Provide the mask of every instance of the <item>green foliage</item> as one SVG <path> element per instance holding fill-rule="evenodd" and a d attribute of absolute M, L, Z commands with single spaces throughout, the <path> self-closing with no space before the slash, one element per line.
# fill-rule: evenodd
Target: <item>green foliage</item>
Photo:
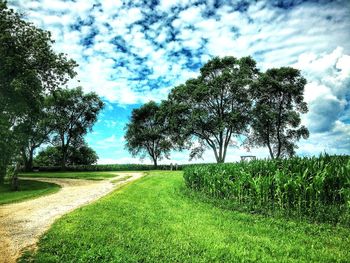
<path fill-rule="evenodd" d="M 167 118 L 166 122 L 172 136 L 172 139 L 179 148 L 188 148 L 192 149 L 189 159 L 201 157 L 206 148 L 212 149 L 218 163 L 224 162 L 228 146 L 234 146 L 232 138 L 246 133 L 249 122 L 249 117 L 251 105 L 248 88 L 257 74 L 256 62 L 250 57 L 237 58 L 228 56 L 223 58 L 216 57 L 209 61 L 201 68 L 199 77 L 195 79 L 190 79 L 186 83 L 174 88 L 169 95 L 168 100 L 163 102 L 162 110 Z"/>
<path fill-rule="evenodd" d="M 325 155 L 318 158 L 295 158 L 271 161 L 262 160 L 218 165 L 198 165 L 186 167 L 184 173 L 186 185 L 195 190 L 201 191 L 215 198 L 231 200 L 234 207 L 247 211 L 271 214 L 275 213 L 293 217 L 306 218 L 321 222 L 340 223 L 350 225 L 350 156 L 331 156 Z"/>
<path fill-rule="evenodd" d="M 67 81 L 75 75 L 74 69 L 77 65 L 73 60 L 69 60 L 63 53 L 57 54 L 53 51 L 52 46 L 53 41 L 49 32 L 37 28 L 32 24 L 23 20 L 20 15 L 7 7 L 6 2 L 1 0 L 0 5 L 0 115 L 0 184 L 5 176 L 6 167 L 11 161 L 13 157 L 17 158 L 23 146 L 26 136 L 22 126 L 26 126 L 29 118 L 38 114 L 43 105 L 45 95 L 67 83 Z"/>
<path fill-rule="evenodd" d="M 76 210 L 55 221 L 53 225 L 40 239 L 36 253 L 32 257 L 28 254 L 20 262 L 39 262 L 203 262 L 288 262 L 292 263 L 313 262 L 347 262 L 350 256 L 350 229 L 319 224 L 311 224 L 280 219 L 268 218 L 221 209 L 203 201 L 201 197 L 186 189 L 180 172 L 153 172 L 147 176 L 114 192 L 94 203 Z"/>
<path fill-rule="evenodd" d="M 0 204 L 6 204 L 25 200 L 49 194 L 56 192 L 60 189 L 60 186 L 51 183 L 34 181 L 30 180 L 20 180 L 20 187 L 18 191 L 12 191 L 10 184 L 6 184 L 0 185 Z"/>
<path fill-rule="evenodd" d="M 126 149 L 134 156 L 140 155 L 142 159 L 147 155 L 151 158 L 156 169 L 158 164 L 157 162 L 163 158 L 168 158 L 172 145 L 166 133 L 167 129 L 161 114 L 159 105 L 152 101 L 151 101 L 134 110 L 133 109 L 130 123 L 127 124 L 125 137 L 126 141 Z"/>
<path fill-rule="evenodd" d="M 252 86 L 251 91 L 254 102 L 251 123 L 252 131 L 247 142 L 251 145 L 261 147 L 268 147 L 270 155 L 272 159 L 293 156 L 297 147 L 296 142 L 302 138 L 306 139 L 309 135 L 308 129 L 304 126 L 300 126 L 301 122 L 300 114 L 307 113 L 308 109 L 306 102 L 304 102 L 304 87 L 306 83 L 306 79 L 301 74 L 299 70 L 289 67 L 282 67 L 277 69 L 275 68 L 267 70 L 266 73 L 261 73 Z"/>
<path fill-rule="evenodd" d="M 68 146 L 66 163 L 68 166 L 81 165 L 91 165 L 97 163 L 98 157 L 96 153 L 93 149 L 86 145 L 83 145 L 79 147 Z M 61 147 L 52 147 L 50 146 L 43 150 L 35 157 L 34 162 L 35 166 L 60 166 L 62 162 L 62 152 Z"/>
<path fill-rule="evenodd" d="M 51 106 L 49 110 L 51 116 L 55 116 L 52 125 L 54 133 L 53 144 L 60 147 L 61 151 L 61 166 L 63 169 L 67 166 L 68 150 L 69 146 L 76 146 L 73 144 L 83 144 L 83 136 L 89 131 L 91 131 L 94 124 L 97 120 L 98 115 L 104 106 L 104 104 L 97 94 L 93 92 L 84 94 L 81 87 L 73 89 L 64 89 L 54 92 L 52 96 L 49 97 L 50 104 Z"/>
<path fill-rule="evenodd" d="M 49 146 L 48 147 L 38 153 L 38 154 L 34 159 L 34 166 L 60 166 L 62 157 L 61 156 L 61 152 L 59 147 L 55 147 Z"/>

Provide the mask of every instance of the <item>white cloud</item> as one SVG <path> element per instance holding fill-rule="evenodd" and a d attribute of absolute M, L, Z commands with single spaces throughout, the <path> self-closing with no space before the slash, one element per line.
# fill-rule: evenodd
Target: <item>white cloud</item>
<path fill-rule="evenodd" d="M 337 142 L 346 141 L 349 122 L 350 72 L 350 51 L 349 30 L 350 26 L 349 1 L 337 1 L 317 3 L 305 2 L 288 9 L 273 7 L 270 1 L 262 1 L 252 2 L 245 13 L 234 9 L 239 3 L 220 4 L 214 8 L 214 1 L 208 1 L 204 4 L 193 4 L 194 1 L 178 0 L 174 1 L 162 0 L 151 12 L 149 7 L 140 6 L 140 1 L 132 1 L 126 4 L 119 0 L 106 0 L 102 1 L 88 0 L 65 1 L 51 0 L 15 1 L 10 0 L 9 4 L 25 13 L 26 18 L 40 27 L 51 31 L 55 40 L 54 49 L 65 53 L 79 63 L 78 80 L 71 81 L 71 86 L 81 85 L 85 91 L 95 91 L 110 103 L 115 103 L 122 106 L 146 102 L 150 100 L 160 101 L 166 97 L 171 88 L 197 75 L 199 66 L 214 56 L 233 55 L 237 57 L 252 55 L 258 62 L 258 66 L 263 70 L 268 68 L 292 65 L 302 70 L 308 81 L 305 92 L 305 98 L 310 107 L 310 111 L 302 120 L 313 132 L 309 140 L 301 144 L 316 152 L 334 135 Z M 83 40 L 90 43 L 84 45 Z"/>
<path fill-rule="evenodd" d="M 348 55 L 344 54 L 344 48 L 338 47 L 331 52 L 318 55 L 311 53 L 306 53 L 299 56 L 299 60 L 294 66 L 302 70 L 308 81 L 308 83 L 305 88 L 305 99 L 309 104 L 310 110 L 304 122 L 315 132 L 319 132 L 330 131 L 333 127 L 338 118 L 346 114 L 346 108 L 349 104 L 348 96 L 350 95 L 350 73 L 348 67 L 345 63 L 348 59 Z"/>
<path fill-rule="evenodd" d="M 94 148 L 99 149 L 111 149 L 117 147 L 119 147 L 122 141 L 122 140 L 120 137 L 119 139 L 114 135 L 111 136 L 94 142 Z M 91 136 L 90 135 L 90 140 L 92 140 Z"/>

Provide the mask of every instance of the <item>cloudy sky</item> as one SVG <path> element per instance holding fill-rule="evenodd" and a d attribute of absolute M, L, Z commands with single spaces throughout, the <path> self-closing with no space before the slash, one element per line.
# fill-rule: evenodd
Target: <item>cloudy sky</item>
<path fill-rule="evenodd" d="M 303 117 L 303 122 L 309 128 L 311 135 L 307 141 L 300 141 L 298 155 L 315 155 L 325 151 L 331 153 L 350 154 L 350 0 L 328 1 L 277 0 L 265 1 L 231 1 L 209 0 L 205 1 L 167 0 L 120 1 L 114 0 L 8 0 L 9 5 L 24 14 L 25 18 L 41 28 L 51 31 L 55 50 L 66 53 L 79 63 L 78 78 L 69 85 L 81 85 L 85 91 L 96 91 L 106 103 L 106 107 L 101 115 L 92 133 L 87 136 L 87 141 L 96 151 L 100 157 L 100 163 L 136 163 L 139 159 L 133 159 L 124 149 L 124 128 L 133 109 L 150 100 L 160 101 L 165 98 L 171 88 L 198 74 L 200 67 L 212 57 L 230 55 L 238 57 L 250 55 L 258 62 L 258 66 L 262 71 L 272 67 L 291 66 L 301 69 L 308 82 L 305 91 L 305 98 L 309 106 L 309 113 Z M 168 162 L 188 163 L 188 152 L 180 153 L 176 152 Z M 241 154 L 248 154 L 242 149 L 229 149 L 227 161 L 237 160 Z M 268 153 L 266 149 L 252 149 L 249 154 L 265 157 Z M 214 155 L 208 150 L 204 161 L 214 161 Z"/>

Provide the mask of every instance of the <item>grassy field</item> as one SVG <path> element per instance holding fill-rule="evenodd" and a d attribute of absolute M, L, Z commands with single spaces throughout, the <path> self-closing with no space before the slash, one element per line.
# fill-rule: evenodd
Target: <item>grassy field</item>
<path fill-rule="evenodd" d="M 350 229 L 322 224 L 311 224 L 288 220 L 270 218 L 222 209 L 204 201 L 198 193 L 193 193 L 185 187 L 182 172 L 152 172 L 150 175 L 118 190 L 97 202 L 79 209 L 58 220 L 40 240 L 38 252 L 34 255 L 27 253 L 21 260 L 26 262 L 32 256 L 35 262 L 347 262 L 350 257 Z"/>
<path fill-rule="evenodd" d="M 50 183 L 27 180 L 20 180 L 20 191 L 11 191 L 10 185 L 6 184 L 4 185 L 0 185 L 0 205 L 5 204 L 22 201 L 28 199 L 38 197 L 44 195 L 50 194 L 58 191 L 60 188 L 58 185 Z"/>
<path fill-rule="evenodd" d="M 51 178 L 65 178 L 78 179 L 99 180 L 116 177 L 120 174 L 124 173 L 126 172 L 111 172 L 109 171 L 105 172 L 101 172 L 97 171 L 99 172 L 44 172 L 24 173 L 19 176 L 25 177 L 29 177 L 44 178 L 42 177 Z"/>

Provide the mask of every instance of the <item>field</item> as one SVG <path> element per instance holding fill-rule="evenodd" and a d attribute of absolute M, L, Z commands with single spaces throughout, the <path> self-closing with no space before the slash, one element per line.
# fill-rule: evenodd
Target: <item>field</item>
<path fill-rule="evenodd" d="M 40 240 L 38 252 L 33 255 L 28 251 L 22 258 L 22 263 L 32 258 L 36 262 L 254 262 L 348 262 L 350 255 L 350 229 L 326 224 L 313 224 L 292 220 L 271 218 L 224 209 L 207 202 L 207 198 L 199 192 L 194 192 L 185 186 L 182 172 L 152 172 L 147 176 L 112 193 L 97 202 L 79 209 L 59 219 Z"/>
<path fill-rule="evenodd" d="M 294 158 L 278 160 L 263 160 L 226 164 L 196 165 L 186 167 L 184 174 L 186 185 L 193 190 L 201 192 L 214 199 L 220 200 L 233 208 L 252 213 L 261 213 L 269 215 L 280 215 L 286 217 L 302 218 L 317 222 L 325 222 L 350 226 L 350 156 L 325 156 L 306 158 Z"/>
<path fill-rule="evenodd" d="M 58 191 L 60 187 L 58 185 L 50 183 L 42 182 L 27 180 L 19 180 L 20 187 L 20 191 L 11 191 L 10 184 L 0 185 L 0 205 L 5 204 L 22 201 L 28 199 L 38 197 L 44 195 L 50 194 Z"/>

